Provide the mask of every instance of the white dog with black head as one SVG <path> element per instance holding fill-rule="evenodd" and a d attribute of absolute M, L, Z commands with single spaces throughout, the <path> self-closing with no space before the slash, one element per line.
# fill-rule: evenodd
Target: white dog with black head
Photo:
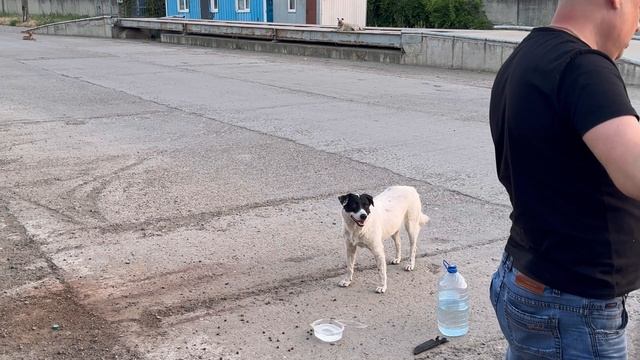
<path fill-rule="evenodd" d="M 418 236 L 421 228 L 429 221 L 429 217 L 422 212 L 422 207 L 419 195 L 415 188 L 408 186 L 391 186 L 374 198 L 368 194 L 360 194 L 350 193 L 338 197 L 342 206 L 343 234 L 346 242 L 347 262 L 347 276 L 339 282 L 339 286 L 346 287 L 351 284 L 353 277 L 357 247 L 367 247 L 374 255 L 379 273 L 380 283 L 376 289 L 376 293 L 384 293 L 387 288 L 386 263 L 383 241 L 390 237 L 394 240 L 396 251 L 396 257 L 389 264 L 399 264 L 401 260 L 401 246 L 400 231 L 403 226 L 407 232 L 410 240 L 410 257 L 405 267 L 406 271 L 414 270 Z"/>

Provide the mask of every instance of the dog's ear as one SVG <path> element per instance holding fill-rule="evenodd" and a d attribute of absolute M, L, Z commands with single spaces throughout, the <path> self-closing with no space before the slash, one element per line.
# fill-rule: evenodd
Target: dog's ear
<path fill-rule="evenodd" d="M 373 206 L 374 206 L 374 204 L 373 197 L 371 195 L 364 193 L 366 194 L 362 194 L 361 197 L 365 198 L 370 205 Z"/>
<path fill-rule="evenodd" d="M 342 206 L 346 205 L 347 200 L 348 196 L 349 195 L 341 195 L 340 197 L 339 195 L 339 200 Z"/>

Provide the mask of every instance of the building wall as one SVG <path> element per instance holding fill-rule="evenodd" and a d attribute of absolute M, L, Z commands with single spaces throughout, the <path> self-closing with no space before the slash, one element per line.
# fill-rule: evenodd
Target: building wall
<path fill-rule="evenodd" d="M 167 16 L 183 16 L 190 19 L 203 19 L 201 18 L 220 20 L 243 21 L 262 22 L 264 19 L 264 12 L 263 0 L 249 0 L 249 11 L 243 12 L 237 11 L 237 0 L 218 0 L 218 12 L 211 12 L 211 7 L 210 0 L 202 3 L 201 0 L 189 0 L 190 6 L 188 13 L 178 13 L 178 0 L 166 0 Z M 206 5 L 205 9 L 200 8 Z M 201 14 L 208 14 L 206 17 Z"/>
<path fill-rule="evenodd" d="M 167 0 L 166 2 L 167 16 L 181 16 L 187 19 L 201 19 L 201 15 L 200 0 L 189 0 L 189 7 L 188 12 L 178 12 L 178 0 Z"/>
<path fill-rule="evenodd" d="M 320 0 L 320 11 L 319 16 L 321 25 L 337 25 L 337 17 L 344 18 L 346 22 L 352 23 L 361 26 L 366 26 L 367 0 Z"/>
<path fill-rule="evenodd" d="M 273 0 L 274 12 L 274 23 L 295 23 L 302 24 L 306 23 L 306 0 L 297 0 L 296 7 L 297 5 L 296 12 L 288 12 L 288 6 L 289 0 Z"/>
<path fill-rule="evenodd" d="M 219 20 L 249 21 L 258 22 L 264 22 L 264 0 L 250 0 L 249 11 L 247 12 L 237 12 L 237 0 L 219 0 L 219 8 L 218 12 L 212 14 L 212 19 Z"/>

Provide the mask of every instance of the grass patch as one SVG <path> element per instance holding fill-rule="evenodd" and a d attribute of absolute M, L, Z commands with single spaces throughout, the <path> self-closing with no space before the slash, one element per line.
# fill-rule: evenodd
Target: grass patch
<path fill-rule="evenodd" d="M 47 24 L 64 21 L 79 19 L 83 18 L 87 18 L 89 16 L 73 15 L 62 15 L 58 14 L 44 15 L 31 15 L 27 22 L 23 22 L 21 14 L 12 14 L 0 13 L 0 25 L 16 26 L 21 27 L 34 27 Z"/>

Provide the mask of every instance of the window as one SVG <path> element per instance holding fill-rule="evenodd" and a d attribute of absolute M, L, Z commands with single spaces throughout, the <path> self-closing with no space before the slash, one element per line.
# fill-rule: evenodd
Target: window
<path fill-rule="evenodd" d="M 288 12 L 296 12 L 296 5 L 297 0 L 288 0 Z"/>
<path fill-rule="evenodd" d="M 249 6 L 249 1 L 251 0 L 237 0 L 237 11 L 240 12 L 248 12 L 250 11 Z"/>
<path fill-rule="evenodd" d="M 189 5 L 188 1 L 190 0 L 178 0 L 178 11 L 181 12 L 189 12 Z"/>
<path fill-rule="evenodd" d="M 214 12 L 218 12 L 218 0 L 211 0 L 210 7 L 210 11 L 216 13 Z"/>

